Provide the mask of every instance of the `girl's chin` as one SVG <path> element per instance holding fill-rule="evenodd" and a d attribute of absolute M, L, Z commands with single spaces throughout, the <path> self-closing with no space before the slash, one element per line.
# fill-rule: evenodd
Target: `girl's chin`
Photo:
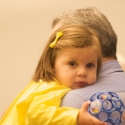
<path fill-rule="evenodd" d="M 78 89 L 86 87 L 88 85 L 84 85 L 78 84 L 80 85 L 77 85 L 71 88 L 74 89 Z"/>
<path fill-rule="evenodd" d="M 71 89 L 75 90 L 73 89 L 79 89 L 84 87 L 74 87 Z"/>

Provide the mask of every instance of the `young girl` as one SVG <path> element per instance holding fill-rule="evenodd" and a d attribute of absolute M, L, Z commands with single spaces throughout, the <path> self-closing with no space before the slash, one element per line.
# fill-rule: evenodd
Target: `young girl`
<path fill-rule="evenodd" d="M 89 104 L 88 102 L 85 103 L 81 109 L 81 110 L 69 107 L 60 107 L 61 98 L 69 91 L 72 89 L 76 89 L 91 85 L 95 83 L 96 79 L 101 67 L 101 52 L 99 43 L 97 35 L 95 31 L 89 28 L 77 25 L 68 25 L 60 28 L 52 34 L 43 52 L 36 69 L 35 73 L 31 82 L 17 97 L 11 105 L 1 120 L 0 125 L 77 125 L 104 125 L 105 123 L 100 121 L 88 113 L 87 108 Z"/>

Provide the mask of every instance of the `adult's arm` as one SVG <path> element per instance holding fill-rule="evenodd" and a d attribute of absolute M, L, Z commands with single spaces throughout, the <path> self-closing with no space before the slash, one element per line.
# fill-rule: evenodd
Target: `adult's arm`
<path fill-rule="evenodd" d="M 92 86 L 86 86 L 88 87 L 72 90 L 70 91 L 65 95 L 64 96 L 62 99 L 61 104 L 62 107 L 66 106 L 80 109 L 82 106 L 82 105 L 84 102 L 89 100 L 90 98 L 94 93 L 94 91 L 92 90 L 97 89 L 93 87 L 95 86 L 94 84 L 92 88 Z"/>
<path fill-rule="evenodd" d="M 66 107 L 64 106 L 72 107 L 80 109 L 81 108 L 83 103 L 86 101 L 88 101 L 79 95 L 81 94 L 74 93 L 74 90 L 73 93 L 71 89 L 71 92 L 69 92 L 62 98 L 61 107 Z"/>

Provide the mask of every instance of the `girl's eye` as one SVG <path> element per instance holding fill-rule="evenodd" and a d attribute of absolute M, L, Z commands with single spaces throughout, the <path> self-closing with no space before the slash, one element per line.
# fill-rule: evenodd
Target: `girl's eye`
<path fill-rule="evenodd" d="M 68 65 L 72 66 L 76 66 L 77 64 L 77 63 L 73 61 L 68 63 L 70 64 Z"/>
<path fill-rule="evenodd" d="M 89 63 L 88 62 L 87 67 L 90 68 L 94 67 L 94 64 L 93 63 Z"/>

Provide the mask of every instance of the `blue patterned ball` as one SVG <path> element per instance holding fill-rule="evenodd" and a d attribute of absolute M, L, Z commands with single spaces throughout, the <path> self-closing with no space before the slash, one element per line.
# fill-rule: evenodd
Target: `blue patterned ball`
<path fill-rule="evenodd" d="M 119 97 L 116 93 L 112 92 L 98 92 L 94 94 L 90 99 L 91 103 L 88 110 L 91 114 L 97 118 L 102 121 L 107 122 L 108 125 L 119 125 L 121 122 L 122 113 L 125 107 L 124 106 L 124 105 Z"/>

